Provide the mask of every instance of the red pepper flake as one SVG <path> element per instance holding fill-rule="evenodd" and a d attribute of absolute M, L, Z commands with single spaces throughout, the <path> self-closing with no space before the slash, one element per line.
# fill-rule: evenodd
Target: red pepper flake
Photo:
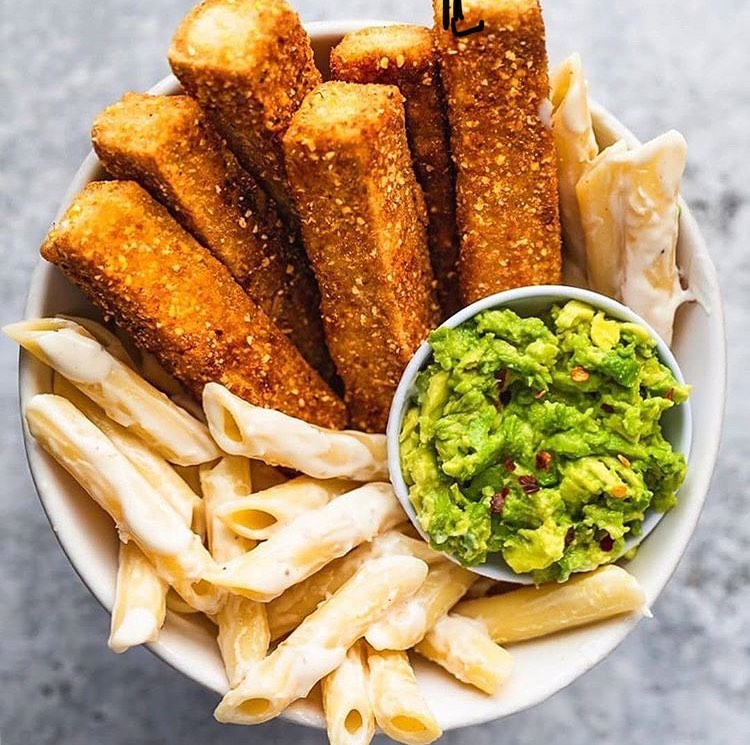
<path fill-rule="evenodd" d="M 613 498 L 620 499 L 624 499 L 628 494 L 628 490 L 626 486 L 621 484 L 612 488 L 610 493 Z"/>
<path fill-rule="evenodd" d="M 605 536 L 600 540 L 599 545 L 602 551 L 609 552 L 613 551 L 614 544 L 614 540 L 609 534 L 605 534 Z"/>
<path fill-rule="evenodd" d="M 541 489 L 535 476 L 533 475 L 521 475 L 519 478 L 519 482 L 521 486 L 525 493 L 530 494 L 536 493 Z"/>
<path fill-rule="evenodd" d="M 539 451 L 536 456 L 536 466 L 538 470 L 548 470 L 552 461 L 552 455 L 547 451 Z"/>
<path fill-rule="evenodd" d="M 516 469 L 516 463 L 511 459 L 507 459 L 504 463 L 505 468 L 510 472 L 514 472 Z"/>
<path fill-rule="evenodd" d="M 670 388 L 667 392 L 665 396 L 666 400 L 673 401 L 674 399 L 674 388 Z"/>
<path fill-rule="evenodd" d="M 609 404 L 605 403 L 604 402 L 601 406 L 601 410 L 608 414 L 611 414 L 615 411 L 614 407 Z"/>
<path fill-rule="evenodd" d="M 510 489 L 506 486 L 492 497 L 490 507 L 492 514 L 500 515 L 502 513 L 506 499 L 509 494 Z"/>
<path fill-rule="evenodd" d="M 565 548 L 569 547 L 573 542 L 575 540 L 576 534 L 575 528 L 572 526 L 570 526 L 566 534 L 565 539 Z"/>
<path fill-rule="evenodd" d="M 588 381 L 590 377 L 589 373 L 584 367 L 578 366 L 571 370 L 570 376 L 574 382 L 578 382 L 582 383 Z"/>

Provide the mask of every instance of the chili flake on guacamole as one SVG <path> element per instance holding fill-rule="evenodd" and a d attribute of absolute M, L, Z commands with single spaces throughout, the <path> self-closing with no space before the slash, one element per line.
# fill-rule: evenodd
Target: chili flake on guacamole
<path fill-rule="evenodd" d="M 647 509 L 665 512 L 676 504 L 676 494 L 686 475 L 686 461 L 663 436 L 660 421 L 664 411 L 687 400 L 689 392 L 659 360 L 655 342 L 644 328 L 632 323 L 616 321 L 576 300 L 536 317 L 523 318 L 509 310 L 487 310 L 455 329 L 440 328 L 429 337 L 434 360 L 416 379 L 416 396 L 404 419 L 400 437 L 402 470 L 419 520 L 435 548 L 447 552 L 468 567 L 485 562 L 489 553 L 499 552 L 516 573 L 531 572 L 536 582 L 565 581 L 571 573 L 592 569 L 621 557 L 626 540 L 639 534 Z"/>

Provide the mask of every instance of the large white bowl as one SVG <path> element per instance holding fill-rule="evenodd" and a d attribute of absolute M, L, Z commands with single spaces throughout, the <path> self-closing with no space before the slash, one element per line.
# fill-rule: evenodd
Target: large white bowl
<path fill-rule="evenodd" d="M 677 507 L 667 515 L 628 568 L 643 585 L 649 602 L 653 603 L 674 571 L 692 535 L 708 489 L 718 451 L 725 399 L 726 359 L 722 304 L 715 271 L 697 225 L 687 206 L 682 206 L 679 263 L 701 302 L 685 306 L 679 311 L 673 350 L 687 380 L 694 385 L 692 404 L 694 438 L 690 470 Z M 415 665 L 421 685 L 443 728 L 450 729 L 491 721 L 537 704 L 566 686 L 610 653 L 638 623 L 638 618 L 627 617 L 513 647 L 516 666 L 512 678 L 495 697 L 488 697 L 460 684 L 435 667 L 416 658 Z M 104 607 L 111 610 L 116 571 L 117 540 L 110 520 L 31 438 L 24 424 L 24 437 L 32 476 L 49 521 L 70 561 L 86 585 Z M 192 679 L 221 694 L 226 690 L 227 683 L 211 628 L 195 619 L 170 615 L 159 641 L 149 646 L 155 654 Z M 25 315 L 31 318 L 61 313 L 96 314 L 80 293 L 53 266 L 41 261 L 33 275 Z M 313 23 L 308 26 L 322 70 L 327 68 L 328 51 L 343 35 L 372 22 Z M 50 371 L 29 356 L 21 354 L 19 382 L 21 407 L 35 394 L 51 390 Z M 594 112 L 597 135 L 603 147 L 620 138 L 636 143 L 635 137 L 613 116 L 595 105 Z M 63 202 L 62 210 L 87 183 L 104 175 L 93 153 L 84 161 Z M 320 727 L 323 721 L 317 706 L 301 701 L 285 715 L 294 721 Z M 171 76 L 157 85 L 152 92 L 175 93 L 179 86 Z"/>

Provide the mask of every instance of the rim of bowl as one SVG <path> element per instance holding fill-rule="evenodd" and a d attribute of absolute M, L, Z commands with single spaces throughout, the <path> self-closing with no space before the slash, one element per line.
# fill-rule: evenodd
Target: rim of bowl
<path fill-rule="evenodd" d="M 680 385 L 685 383 L 684 375 L 669 346 L 641 316 L 620 302 L 590 290 L 564 285 L 539 285 L 510 289 L 479 300 L 459 311 L 437 327 L 453 329 L 472 319 L 483 311 L 510 308 L 522 301 L 537 301 L 545 306 L 576 300 L 587 304 L 615 319 L 636 323 L 644 328 L 656 343 L 659 358 L 671 371 Z M 390 479 L 399 500 L 411 522 L 423 538 L 429 543 L 429 537 L 422 527 L 409 497 L 409 490 L 405 482 L 400 462 L 400 435 L 403 419 L 414 395 L 414 386 L 418 375 L 429 363 L 432 357 L 432 349 L 429 341 L 424 341 L 420 346 L 405 369 L 393 398 L 387 426 L 387 451 Z M 480 575 L 496 580 L 530 585 L 534 583 L 531 573 L 515 573 L 498 554 L 491 554 L 487 561 L 467 569 Z M 673 410 L 677 424 L 672 438 L 667 438 L 675 450 L 684 454 L 689 465 L 692 443 L 692 413 L 689 400 Z M 654 531 L 665 514 L 649 510 L 640 535 L 626 542 L 623 550 L 611 563 L 619 561 L 625 553 L 642 543 Z M 450 553 L 440 552 L 454 563 L 459 563 Z M 522 317 L 529 317 L 521 312 Z"/>
<path fill-rule="evenodd" d="M 713 391 L 713 406 L 717 415 L 703 432 L 707 444 L 700 452 L 702 469 L 693 475 L 695 492 L 701 495 L 691 515 L 685 519 L 680 532 L 684 537 L 681 548 L 645 588 L 648 603 L 653 603 L 670 579 L 685 551 L 699 519 L 718 455 L 726 401 L 726 343 L 724 313 L 716 271 L 697 222 L 686 203 L 682 202 L 681 230 L 689 236 L 701 264 L 701 269 L 712 288 L 715 302 L 710 307 L 718 337 L 715 341 L 723 372 Z M 58 522 L 64 522 L 65 513 L 55 501 L 55 492 L 45 483 L 53 466 L 31 437 L 22 414 L 25 403 L 35 392 L 38 373 L 35 360 L 22 349 L 19 355 L 19 404 L 25 451 L 32 479 L 43 510 L 61 548 L 81 581 L 106 611 L 112 611 L 113 586 L 95 580 L 87 570 L 87 559 L 70 536 L 58 529 Z M 571 665 L 566 675 L 550 686 L 542 687 L 511 712 L 498 715 L 467 715 L 461 722 L 445 727 L 446 731 L 485 723 L 533 708 L 570 685 L 614 651 L 637 626 L 641 618 L 628 618 L 611 631 L 607 643 L 596 657 L 584 657 L 577 666 Z M 338 21 L 317 21 L 303 24 L 314 41 L 337 40 L 346 34 L 370 25 L 394 25 L 395 21 L 379 19 L 350 19 Z M 159 640 L 146 645 L 149 650 L 175 670 L 208 689 L 221 693 L 214 680 L 190 665 L 165 642 Z M 25 319 L 39 317 L 54 268 L 40 258 L 32 274 L 24 312 Z M 597 132 L 604 131 L 608 136 L 624 139 L 631 147 L 640 144 L 639 140 L 613 113 L 591 100 L 591 110 Z M 75 195 L 89 182 L 96 179 L 99 165 L 96 155 L 91 150 L 73 177 L 63 197 L 56 219 L 66 210 Z M 320 716 L 300 709 L 284 711 L 282 719 L 323 730 L 324 724 Z M 170 73 L 148 90 L 155 94 L 171 94 L 179 91 L 179 83 Z"/>

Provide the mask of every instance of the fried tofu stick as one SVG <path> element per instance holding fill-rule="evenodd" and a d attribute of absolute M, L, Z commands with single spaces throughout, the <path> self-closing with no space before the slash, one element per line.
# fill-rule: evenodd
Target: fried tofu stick
<path fill-rule="evenodd" d="M 459 27 L 469 29 L 484 20 L 484 30 L 458 39 L 442 25 L 443 1 L 435 0 L 435 24 L 433 36 L 439 56 L 451 130 L 451 145 L 457 172 L 457 217 L 461 236 L 459 279 L 464 302 L 472 302 L 494 293 L 523 285 L 558 284 L 561 278 L 561 244 L 555 148 L 548 121 L 550 109 L 545 31 L 538 0 L 466 0 L 463 4 L 464 23 Z"/>
<path fill-rule="evenodd" d="M 458 256 L 458 235 L 456 227 L 454 173 L 451 160 L 447 120 L 436 57 L 429 28 L 413 25 L 395 25 L 384 27 L 370 27 L 348 34 L 331 53 L 331 71 L 334 79 L 356 83 L 392 84 L 398 86 L 405 99 L 406 127 L 416 175 L 423 190 L 429 218 L 428 235 L 432 267 L 437 282 L 438 296 L 445 317 L 452 315 L 460 308 L 456 263 Z"/>
<path fill-rule="evenodd" d="M 219 259 L 250 296 L 289 337 L 309 362 L 325 376 L 333 374 L 332 363 L 328 355 L 319 314 L 319 292 L 305 255 L 297 245 L 286 240 L 283 227 L 273 202 L 244 169 L 205 118 L 199 105 L 187 96 L 158 96 L 130 93 L 98 115 L 92 131 L 94 148 L 106 170 L 115 178 L 135 180 L 166 206 L 182 226 Z"/>
<path fill-rule="evenodd" d="M 185 17 L 175 34 L 169 52 L 169 60 L 174 73 L 188 93 L 198 100 L 245 168 L 258 177 L 286 215 L 292 213 L 286 180 L 281 140 L 293 115 L 308 92 L 321 82 L 321 76 L 314 63 L 310 41 L 297 15 L 284 0 L 204 0 Z"/>
<path fill-rule="evenodd" d="M 206 382 L 218 381 L 240 396 L 263 407 L 273 408 L 323 426 L 341 428 L 347 421 L 345 407 L 261 309 L 244 292 L 222 264 L 177 224 L 164 207 L 134 182 L 114 181 L 89 184 L 48 236 L 41 250 L 43 257 L 56 264 L 99 307 L 133 337 L 135 344 L 153 354 L 198 399 Z"/>
<path fill-rule="evenodd" d="M 288 174 L 301 222 L 306 247 L 321 289 L 323 318 L 330 351 L 345 386 L 345 396 L 355 428 L 371 432 L 384 432 L 394 390 L 408 360 L 438 320 L 426 239 L 426 214 L 423 197 L 413 172 L 406 136 L 402 98 L 397 87 L 327 82 L 308 95 L 284 139 Z"/>

